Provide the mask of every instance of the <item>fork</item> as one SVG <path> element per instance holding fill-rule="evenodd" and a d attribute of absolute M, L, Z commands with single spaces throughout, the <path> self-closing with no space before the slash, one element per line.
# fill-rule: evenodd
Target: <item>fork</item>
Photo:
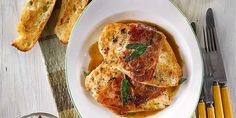
<path fill-rule="evenodd" d="M 203 28 L 203 34 L 204 44 L 204 48 L 202 48 L 203 59 L 204 65 L 204 93 L 205 99 L 207 106 L 207 114 L 208 118 L 215 118 L 215 109 L 213 105 L 212 94 L 211 87 L 214 82 L 213 81 L 213 75 L 214 71 L 212 65 L 210 57 L 211 57 L 212 51 L 216 48 L 212 48 L 213 46 L 209 44 L 213 44 L 214 43 L 208 40 L 209 39 L 209 35 L 206 35 L 206 33 L 204 27 Z"/>
<path fill-rule="evenodd" d="M 203 27 L 204 41 L 205 51 L 206 55 L 209 60 L 208 62 L 209 66 L 210 73 L 209 71 L 208 75 L 209 74 L 208 76 L 212 78 L 213 78 L 213 75 L 214 71 L 212 67 L 212 62 L 211 60 L 215 58 L 217 58 L 217 49 L 216 42 L 215 38 L 214 31 L 213 32 L 211 26 L 207 25 L 206 28 L 206 33 Z M 215 112 L 216 118 L 224 118 L 223 106 L 222 105 L 222 100 L 220 92 L 220 88 L 218 83 L 219 82 L 215 80 L 214 79 L 212 88 L 213 94 L 213 99 L 215 108 Z M 210 87 L 207 88 L 211 88 L 211 86 L 211 85 L 206 85 Z"/>
<path fill-rule="evenodd" d="M 202 89 L 201 96 L 199 100 L 199 102 L 197 106 L 198 116 L 198 118 L 207 118 L 208 115 L 208 118 L 215 118 L 215 114 L 214 110 L 213 101 L 211 97 L 212 96 L 211 87 L 213 75 L 213 69 L 210 61 L 210 56 L 207 54 L 208 50 L 206 41 L 205 32 L 204 28 L 203 27 L 204 41 L 205 47 L 201 49 L 204 65 L 204 80 Z M 191 25 L 196 35 L 196 24 L 193 22 L 192 21 Z M 207 103 L 207 107 L 206 109 L 206 105 Z"/>

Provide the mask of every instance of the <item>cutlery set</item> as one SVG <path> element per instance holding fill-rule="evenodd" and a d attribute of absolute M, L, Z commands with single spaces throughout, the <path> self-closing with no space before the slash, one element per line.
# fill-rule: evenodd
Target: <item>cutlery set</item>
<path fill-rule="evenodd" d="M 231 102 L 227 85 L 227 81 L 224 67 L 221 53 L 219 45 L 220 43 L 217 37 L 213 14 L 213 11 L 210 7 L 207 11 L 206 16 L 206 26 L 203 26 L 203 30 L 204 48 L 201 48 L 204 66 L 204 80 L 202 88 L 201 96 L 197 108 L 198 118 L 233 118 L 233 114 L 232 109 Z M 194 30 L 195 25 L 196 24 L 192 23 L 192 25 Z"/>

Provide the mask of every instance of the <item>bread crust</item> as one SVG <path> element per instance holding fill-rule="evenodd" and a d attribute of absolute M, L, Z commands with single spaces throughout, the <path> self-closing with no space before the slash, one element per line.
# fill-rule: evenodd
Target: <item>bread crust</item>
<path fill-rule="evenodd" d="M 86 6 L 88 4 L 89 0 L 62 0 L 61 10 L 60 11 L 59 18 L 58 20 L 54 31 L 57 36 L 59 39 L 63 44 L 67 44 L 69 40 L 71 32 L 72 29 L 77 20 Z"/>
<path fill-rule="evenodd" d="M 49 17 L 50 17 L 56 2 L 56 0 L 29 0 L 26 4 L 24 8 L 22 15 L 21 13 L 21 18 L 19 24 L 17 25 L 17 29 L 19 34 L 17 38 L 13 41 L 12 46 L 16 47 L 19 50 L 25 52 L 31 49 L 33 49 L 32 48 L 38 40 L 45 26 L 48 21 Z"/>

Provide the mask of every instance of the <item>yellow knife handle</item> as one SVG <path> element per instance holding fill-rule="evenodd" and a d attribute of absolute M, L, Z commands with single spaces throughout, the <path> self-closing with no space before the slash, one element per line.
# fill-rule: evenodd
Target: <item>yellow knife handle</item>
<path fill-rule="evenodd" d="M 198 112 L 198 118 L 207 118 L 206 115 L 206 106 L 204 101 L 202 100 L 200 100 L 197 106 Z"/>
<path fill-rule="evenodd" d="M 215 110 L 213 105 L 212 104 L 208 104 L 210 105 L 207 105 L 207 114 L 208 118 L 215 118 L 215 114 L 214 110 Z"/>
<path fill-rule="evenodd" d="M 233 115 L 231 102 L 228 88 L 225 83 L 221 83 L 220 86 L 221 95 L 223 107 L 224 113 L 225 118 L 233 118 Z"/>
<path fill-rule="evenodd" d="M 224 115 L 222 103 L 221 94 L 219 85 L 217 81 L 214 81 L 212 88 L 213 92 L 213 99 L 215 108 L 215 112 L 216 118 L 224 118 Z"/>

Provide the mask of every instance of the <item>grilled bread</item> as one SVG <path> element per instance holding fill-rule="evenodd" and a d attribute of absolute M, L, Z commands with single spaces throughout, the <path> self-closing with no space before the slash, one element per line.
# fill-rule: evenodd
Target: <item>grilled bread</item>
<path fill-rule="evenodd" d="M 19 36 L 13 41 L 12 45 L 16 47 L 18 49 L 22 51 L 27 51 L 31 49 L 35 44 L 39 38 L 51 14 L 55 4 L 56 0 L 29 0 L 26 4 L 22 14 L 21 17 L 20 21 L 17 27 L 18 33 L 19 31 Z"/>
<path fill-rule="evenodd" d="M 62 4 L 59 16 L 59 18 L 56 25 L 55 30 L 56 31 L 54 31 L 57 36 L 62 43 L 66 44 L 68 43 L 71 32 L 72 29 L 75 23 L 82 12 L 84 8 L 85 8 L 89 1 L 90 0 L 62 0 Z"/>
<path fill-rule="evenodd" d="M 124 77 L 124 74 L 112 65 L 105 62 L 104 62 L 100 65 L 88 75 L 85 79 L 85 86 L 88 91 L 90 91 L 94 99 L 99 103 L 119 114 L 124 114 L 133 112 L 148 111 L 152 111 L 164 109 L 166 107 L 171 104 L 171 101 L 170 96 L 167 90 L 167 89 L 143 84 L 133 81 L 129 79 L 129 87 L 130 85 L 129 92 L 129 97 L 128 101 L 126 105 L 122 105 L 121 90 L 121 82 Z"/>
<path fill-rule="evenodd" d="M 103 30 L 100 37 L 98 42 L 99 44 L 99 49 L 102 54 L 104 58 L 107 62 L 112 64 L 119 70 L 125 73 L 131 78 L 136 81 L 145 84 L 152 85 L 162 87 L 166 87 L 177 86 L 179 81 L 182 76 L 182 70 L 177 61 L 172 49 L 166 39 L 165 35 L 161 32 L 158 31 L 152 27 L 145 24 L 139 23 L 111 23 L 106 26 Z M 128 44 L 138 44 L 147 45 L 146 50 L 143 54 L 138 57 L 128 61 L 126 60 L 129 55 L 136 50 L 131 49 L 127 49 Z"/>

